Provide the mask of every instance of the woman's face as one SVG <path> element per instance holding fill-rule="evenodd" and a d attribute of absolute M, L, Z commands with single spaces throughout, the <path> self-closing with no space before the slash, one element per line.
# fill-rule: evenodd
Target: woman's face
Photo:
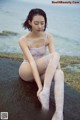
<path fill-rule="evenodd" d="M 45 20 L 43 16 L 39 15 L 35 15 L 32 20 L 33 21 L 29 21 L 29 23 L 32 27 L 32 31 L 36 32 L 40 32 L 44 31 L 45 25 Z"/>

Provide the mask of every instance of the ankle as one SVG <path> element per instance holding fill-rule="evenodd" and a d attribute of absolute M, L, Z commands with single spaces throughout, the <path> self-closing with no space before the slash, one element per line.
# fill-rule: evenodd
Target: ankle
<path fill-rule="evenodd" d="M 63 112 L 61 111 L 56 111 L 54 112 L 58 115 L 57 116 L 62 118 L 63 114 Z"/>
<path fill-rule="evenodd" d="M 59 114 L 56 110 L 52 118 L 52 120 L 63 120 L 63 113 L 61 114 Z"/>

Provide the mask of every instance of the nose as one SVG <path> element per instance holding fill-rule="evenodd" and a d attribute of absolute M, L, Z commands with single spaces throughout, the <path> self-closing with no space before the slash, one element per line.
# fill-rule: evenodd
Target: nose
<path fill-rule="evenodd" d="M 41 29 L 41 24 L 40 25 L 39 23 L 38 28 Z"/>

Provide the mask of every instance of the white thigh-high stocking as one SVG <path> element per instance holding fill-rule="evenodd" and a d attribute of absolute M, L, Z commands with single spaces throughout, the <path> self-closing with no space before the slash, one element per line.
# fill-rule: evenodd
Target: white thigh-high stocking
<path fill-rule="evenodd" d="M 54 91 L 55 100 L 56 110 L 52 118 L 52 120 L 63 120 L 63 113 L 64 99 L 64 74 L 62 70 L 58 69 L 59 70 L 56 70 L 54 78 L 55 82 Z"/>
<path fill-rule="evenodd" d="M 46 70 L 45 75 L 44 82 L 43 89 L 39 95 L 39 99 L 42 105 L 42 109 L 47 110 L 49 110 L 49 101 L 50 89 L 51 83 L 55 72 L 59 62 L 60 57 L 58 53 L 55 52 L 54 57 L 51 58 Z"/>

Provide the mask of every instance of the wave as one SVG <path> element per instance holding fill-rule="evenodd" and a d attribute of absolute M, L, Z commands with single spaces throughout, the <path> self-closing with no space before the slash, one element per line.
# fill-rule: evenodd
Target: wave
<path fill-rule="evenodd" d="M 72 39 L 68 37 L 59 35 L 57 34 L 52 33 L 54 37 L 60 39 L 71 42 L 74 41 L 74 43 L 79 44 L 80 46 L 80 41 L 77 39 Z"/>

